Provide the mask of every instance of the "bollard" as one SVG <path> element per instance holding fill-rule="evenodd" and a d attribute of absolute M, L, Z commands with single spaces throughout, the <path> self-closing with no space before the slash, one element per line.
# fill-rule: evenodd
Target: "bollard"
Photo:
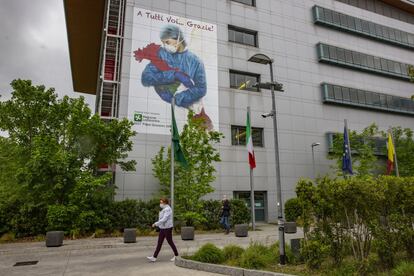
<path fill-rule="evenodd" d="M 123 233 L 124 243 L 136 243 L 136 228 L 125 228 Z"/>
<path fill-rule="evenodd" d="M 248 235 L 248 225 L 246 224 L 236 224 L 234 230 L 236 238 L 237 237 L 247 237 Z"/>
<path fill-rule="evenodd" d="M 58 247 L 62 246 L 63 242 L 64 232 L 62 231 L 48 231 L 46 234 L 46 247 Z"/>

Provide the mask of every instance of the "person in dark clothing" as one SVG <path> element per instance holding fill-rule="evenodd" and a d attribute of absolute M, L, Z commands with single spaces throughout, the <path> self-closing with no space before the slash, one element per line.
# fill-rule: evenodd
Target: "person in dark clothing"
<path fill-rule="evenodd" d="M 226 234 L 229 234 L 230 228 L 229 220 L 231 207 L 230 209 L 230 203 L 228 199 L 227 199 L 225 195 L 222 202 L 221 217 L 220 222 L 225 230 L 226 230 Z"/>

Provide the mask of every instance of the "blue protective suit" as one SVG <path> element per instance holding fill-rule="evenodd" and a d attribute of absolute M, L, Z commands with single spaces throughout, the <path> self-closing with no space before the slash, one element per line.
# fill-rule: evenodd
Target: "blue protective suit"
<path fill-rule="evenodd" d="M 187 74 L 194 82 L 195 85 L 175 95 L 175 105 L 182 107 L 187 107 L 205 96 L 207 89 L 204 65 L 200 59 L 194 54 L 187 50 L 175 53 L 170 53 L 161 47 L 158 53 L 159 58 L 163 60 L 172 68 L 177 68 L 182 72 Z M 174 70 L 166 71 L 161 71 L 151 63 L 149 63 L 144 70 L 141 77 L 142 85 L 146 87 L 153 86 L 155 90 L 164 101 L 171 103 L 172 97 L 180 83 L 178 83 L 174 75 L 175 71 Z"/>

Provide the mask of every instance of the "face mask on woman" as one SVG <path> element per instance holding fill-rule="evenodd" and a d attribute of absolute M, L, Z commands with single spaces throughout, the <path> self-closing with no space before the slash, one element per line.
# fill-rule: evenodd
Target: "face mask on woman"
<path fill-rule="evenodd" d="M 164 209 L 166 206 L 166 205 L 161 203 L 160 206 L 160 208 Z"/>

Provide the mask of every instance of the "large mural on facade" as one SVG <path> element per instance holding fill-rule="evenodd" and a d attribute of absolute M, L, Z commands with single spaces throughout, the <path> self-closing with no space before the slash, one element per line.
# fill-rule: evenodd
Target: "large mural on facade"
<path fill-rule="evenodd" d="M 211 130 L 219 128 L 218 101 L 217 48 L 217 25 L 138 8 L 134 8 L 132 32 L 132 43 L 128 107 L 128 116 L 134 123 L 134 128 L 138 133 L 159 134 L 169 135 L 171 122 L 171 101 L 175 96 L 175 115 L 179 129 L 185 124 L 189 110 L 193 111 L 195 117 L 203 118 L 207 128 Z"/>

